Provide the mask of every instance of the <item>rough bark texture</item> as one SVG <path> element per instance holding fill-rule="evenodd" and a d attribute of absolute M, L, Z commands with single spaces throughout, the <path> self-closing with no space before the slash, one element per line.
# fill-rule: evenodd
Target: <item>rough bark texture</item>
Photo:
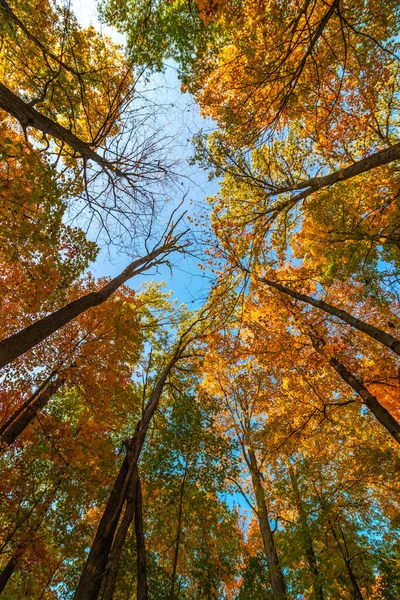
<path fill-rule="evenodd" d="M 266 555 L 273 593 L 276 600 L 286 600 L 286 590 L 272 531 L 270 526 L 268 512 L 266 504 L 264 491 L 261 476 L 254 451 L 249 443 L 247 449 L 248 458 L 247 462 L 250 470 L 257 506 L 257 514 Z"/>
<path fill-rule="evenodd" d="M 256 277 L 259 281 L 291 297 L 320 309 L 327 313 L 337 317 L 343 321 L 381 343 L 400 356 L 400 341 L 391 335 L 370 324 L 364 322 L 345 311 L 320 300 L 315 299 L 309 296 L 290 289 L 276 282 L 260 277 Z"/>
<path fill-rule="evenodd" d="M 170 245 L 164 245 L 154 250 L 144 257 L 132 262 L 126 269 L 97 292 L 92 292 L 70 303 L 17 333 L 0 342 L 0 368 L 5 366 L 32 348 L 69 322 L 90 308 L 101 304 L 105 301 L 123 284 L 134 276 L 152 267 L 159 256 L 169 252 Z"/>
<path fill-rule="evenodd" d="M 36 417 L 37 412 L 46 406 L 57 391 L 61 388 L 65 381 L 64 377 L 58 377 L 54 382 L 49 384 L 41 393 L 37 394 L 21 413 L 9 422 L 9 425 L 1 435 L 0 440 L 0 448 L 5 448 L 14 443 L 19 436 Z"/>
<path fill-rule="evenodd" d="M 283 210 L 289 209 L 315 192 L 323 188 L 331 186 L 338 182 L 347 180 L 369 171 L 377 167 L 385 165 L 400 159 L 400 142 L 373 154 L 344 168 L 323 176 L 311 178 L 305 181 L 279 188 L 270 193 L 269 196 L 275 196 L 293 191 L 304 190 L 288 200 L 278 202 L 267 210 L 266 214 L 276 215 Z"/>
<path fill-rule="evenodd" d="M 399 444 L 400 442 L 400 425 L 392 415 L 380 403 L 375 396 L 373 396 L 360 380 L 353 375 L 346 367 L 335 358 L 331 356 L 329 363 L 346 383 L 351 386 L 354 391 L 361 397 L 366 405 L 378 420 Z"/>
<path fill-rule="evenodd" d="M 85 162 L 91 160 L 97 164 L 103 169 L 116 175 L 123 178 L 127 177 L 117 166 L 98 154 L 93 148 L 93 144 L 84 141 L 77 136 L 71 131 L 44 115 L 28 104 L 8 88 L 4 84 L 0 83 L 0 108 L 4 110 L 18 120 L 25 131 L 30 126 L 46 134 L 50 135 L 61 142 L 65 143 L 69 146 L 83 158 Z"/>
<path fill-rule="evenodd" d="M 134 435 L 126 443 L 127 451 L 101 519 L 87 560 L 74 596 L 74 600 L 97 600 L 100 590 L 114 536 L 125 500 L 130 479 L 138 461 L 145 439 L 149 424 L 158 406 L 166 380 L 173 366 L 178 361 L 183 348 L 178 345 L 171 359 L 162 372 L 151 394 L 141 419 L 137 424 Z"/>
<path fill-rule="evenodd" d="M 10 558 L 10 559 L 2 571 L 0 575 L 0 593 L 2 593 L 6 585 L 14 572 L 17 565 L 17 558 L 16 553 L 14 556 Z"/>
<path fill-rule="evenodd" d="M 126 497 L 126 505 L 124 514 L 113 543 L 107 567 L 103 590 L 101 597 L 102 600 L 113 600 L 118 573 L 120 558 L 129 528 L 133 520 L 135 508 L 135 497 L 138 474 L 137 468 L 135 468 L 132 473 Z"/>
<path fill-rule="evenodd" d="M 135 528 L 136 536 L 137 558 L 137 600 L 148 600 L 148 595 L 147 573 L 146 564 L 146 555 L 144 529 L 143 516 L 143 503 L 140 477 L 137 475 L 136 482 L 136 487 L 134 496 L 135 502 Z"/>

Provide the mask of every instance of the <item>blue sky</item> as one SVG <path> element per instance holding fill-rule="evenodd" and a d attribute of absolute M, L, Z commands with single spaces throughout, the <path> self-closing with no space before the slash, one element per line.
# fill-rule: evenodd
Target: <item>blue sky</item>
<path fill-rule="evenodd" d="M 205 198 L 218 192 L 218 182 L 208 180 L 208 175 L 198 167 L 189 165 L 188 161 L 192 153 L 192 136 L 201 129 L 212 129 L 212 122 L 202 119 L 197 106 L 190 95 L 182 93 L 174 64 L 170 62 L 162 74 L 154 74 L 146 87 L 146 96 L 156 105 L 160 105 L 159 119 L 166 135 L 175 138 L 174 151 L 180 162 L 178 170 L 183 176 L 182 193 L 177 189 L 172 192 L 171 209 L 179 203 L 185 194 L 184 208 L 192 216 L 199 212 L 205 205 Z M 198 267 L 199 259 L 177 257 L 171 274 L 169 267 L 161 267 L 159 273 L 151 272 L 130 282 L 131 287 L 136 289 L 143 280 L 165 281 L 167 287 L 181 303 L 186 303 L 191 307 L 200 305 L 206 296 L 208 287 L 208 276 Z M 112 28 L 100 24 L 97 15 L 96 0 L 71 0 L 72 8 L 82 26 L 92 25 L 98 30 L 108 35 L 117 43 L 124 45 L 124 37 Z M 97 277 L 104 276 L 116 276 L 129 262 L 129 257 L 111 246 L 102 249 L 96 262 L 90 266 L 91 273 Z M 167 218 L 165 214 L 160 220 Z"/>

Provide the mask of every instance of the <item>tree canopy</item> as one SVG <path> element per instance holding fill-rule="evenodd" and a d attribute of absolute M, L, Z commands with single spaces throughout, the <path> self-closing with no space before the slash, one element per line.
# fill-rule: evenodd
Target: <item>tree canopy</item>
<path fill-rule="evenodd" d="M 119 45 L 99 27 L 83 24 L 72 3 L 55 0 L 0 0 L 0 332 L 0 595 L 8 600 L 396 600 L 400 597 L 399 478 L 400 410 L 400 258 L 399 5 L 395 1 L 301 0 L 102 0 L 97 8 L 100 22 L 125 36 Z M 148 89 L 170 66 L 178 72 L 181 88 L 207 122 L 193 134 L 191 159 L 169 127 L 177 112 L 160 106 Z M 218 192 L 191 203 L 195 177 L 215 179 Z M 188 289 L 196 262 L 202 287 L 176 299 L 177 281 Z M 167 271 L 173 275 L 167 285 L 158 276 Z"/>

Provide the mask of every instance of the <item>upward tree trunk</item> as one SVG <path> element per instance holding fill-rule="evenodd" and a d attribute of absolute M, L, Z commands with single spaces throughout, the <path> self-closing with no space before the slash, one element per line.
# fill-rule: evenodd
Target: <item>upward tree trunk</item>
<path fill-rule="evenodd" d="M 104 586 L 100 600 L 111 600 L 113 599 L 119 568 L 119 562 L 129 528 L 133 520 L 135 507 L 135 497 L 138 474 L 137 468 L 135 468 L 132 473 L 126 497 L 126 505 L 124 514 L 114 540 L 110 554 L 105 577 Z"/>
<path fill-rule="evenodd" d="M 288 468 L 296 503 L 299 513 L 299 519 L 304 542 L 304 548 L 308 562 L 310 571 L 313 577 L 313 582 L 314 596 L 316 600 L 324 600 L 323 590 L 322 586 L 317 562 L 313 546 L 312 539 L 307 517 L 301 497 L 296 474 L 290 462 L 288 462 Z"/>
<path fill-rule="evenodd" d="M 355 600 L 364 600 L 360 588 L 358 584 L 357 578 L 352 568 L 351 561 L 347 551 L 347 547 L 343 547 L 343 546 L 339 539 L 335 529 L 334 525 L 328 517 L 328 521 L 330 528 L 331 532 L 341 555 L 343 559 L 351 585 L 352 589 L 352 595 Z"/>
<path fill-rule="evenodd" d="M 120 516 L 125 500 L 130 479 L 138 461 L 145 439 L 149 424 L 158 406 L 166 380 L 174 364 L 179 360 L 183 347 L 178 345 L 171 359 L 163 370 L 154 389 L 151 394 L 141 419 L 137 424 L 134 435 L 126 443 L 127 451 L 101 519 L 77 588 L 73 600 L 97 600 L 106 568 L 110 551 Z"/>
<path fill-rule="evenodd" d="M 146 565 L 146 555 L 144 529 L 143 516 L 143 504 L 141 484 L 140 478 L 137 476 L 135 494 L 134 496 L 135 500 L 135 529 L 136 537 L 137 559 L 137 600 L 148 600 L 147 570 Z"/>
<path fill-rule="evenodd" d="M 249 467 L 250 472 L 257 505 L 257 515 L 267 560 L 269 572 L 271 580 L 273 594 L 276 600 L 286 600 L 286 590 L 272 531 L 270 526 L 264 491 L 262 483 L 261 474 L 259 470 L 255 453 L 250 443 L 247 444 L 247 456 L 246 461 Z"/>
<path fill-rule="evenodd" d="M 256 276 L 257 280 L 293 298 L 306 303 L 322 310 L 327 313 L 337 317 L 354 328 L 364 333 L 373 339 L 378 341 L 400 356 L 400 341 L 393 336 L 372 325 L 368 324 L 345 311 L 323 301 L 315 299 L 310 296 L 300 293 L 278 283 L 265 278 Z"/>
<path fill-rule="evenodd" d="M 174 239 L 154 250 L 147 255 L 133 262 L 99 291 L 90 293 L 68 304 L 64 307 L 43 318 L 17 333 L 0 342 L 0 368 L 5 366 L 34 347 L 53 333 L 90 308 L 102 304 L 123 284 L 134 276 L 152 268 L 162 254 L 167 254 L 176 248 Z"/>
<path fill-rule="evenodd" d="M 360 380 L 353 375 L 346 367 L 335 358 L 331 357 L 328 362 L 340 376 L 363 400 L 366 405 L 378 420 L 399 444 L 400 442 L 400 425 L 394 417 L 380 403 L 375 396 L 373 396 Z"/>
<path fill-rule="evenodd" d="M 101 600 L 112 600 L 114 595 L 117 579 L 120 559 L 130 525 L 135 517 L 135 524 L 137 552 L 137 600 L 147 600 L 147 584 L 146 565 L 145 546 L 143 522 L 141 485 L 137 467 L 135 467 L 132 473 L 126 497 L 126 506 L 123 518 L 116 534 L 109 558 Z"/>
<path fill-rule="evenodd" d="M 2 83 L 0 83 L 0 108 L 4 110 L 18 120 L 25 131 L 30 126 L 64 143 L 65 143 L 83 158 L 84 162 L 91 160 L 103 169 L 120 177 L 129 179 L 129 177 L 114 164 L 103 157 L 93 149 L 93 144 L 84 141 L 77 136 L 71 131 L 41 113 L 24 101 Z"/>
<path fill-rule="evenodd" d="M 333 356 L 328 356 L 327 361 L 339 375 L 362 399 L 368 408 L 396 441 L 398 443 L 400 443 L 400 425 L 394 417 L 380 403 L 375 396 L 373 396 L 362 382 L 356 377 L 337 359 Z M 323 355 L 322 349 L 325 345 L 324 339 L 320 336 L 311 328 L 308 334 L 315 350 Z"/>
<path fill-rule="evenodd" d="M 348 180 L 373 169 L 390 163 L 400 159 L 400 143 L 396 143 L 389 147 L 377 152 L 346 167 L 323 176 L 316 177 L 291 185 L 281 187 L 269 193 L 268 196 L 276 196 L 290 192 L 300 191 L 299 193 L 287 200 L 279 202 L 267 209 L 266 214 L 276 215 L 280 212 L 291 208 L 309 196 L 316 191 L 333 185 L 338 182 Z"/>
<path fill-rule="evenodd" d="M 48 385 L 44 390 L 34 394 L 21 413 L 8 420 L 8 424 L 0 437 L 0 451 L 3 447 L 5 449 L 16 441 L 17 438 L 36 417 L 37 412 L 45 407 L 57 391 L 62 387 L 65 382 L 64 377 L 59 376 L 56 380 Z"/>

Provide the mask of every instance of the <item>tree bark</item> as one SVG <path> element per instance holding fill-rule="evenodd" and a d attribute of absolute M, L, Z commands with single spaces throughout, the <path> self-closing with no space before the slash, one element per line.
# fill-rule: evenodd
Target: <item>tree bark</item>
<path fill-rule="evenodd" d="M 129 179 L 129 176 L 126 174 L 112 162 L 99 155 L 93 148 L 93 144 L 84 141 L 69 130 L 41 113 L 24 101 L 7 87 L 0 82 L 0 108 L 4 110 L 18 120 L 25 131 L 29 126 L 51 136 L 63 143 L 65 143 L 81 156 L 85 163 L 90 160 L 94 162 L 106 171 L 113 173 L 119 177 Z"/>
<path fill-rule="evenodd" d="M 377 152 L 346 167 L 323 176 L 315 177 L 292 185 L 284 186 L 268 193 L 268 196 L 276 196 L 293 191 L 304 190 L 289 199 L 278 203 L 267 209 L 266 214 L 271 214 L 275 215 L 284 210 L 290 209 L 316 191 L 329 186 L 333 185 L 338 182 L 347 180 L 369 171 L 377 167 L 385 165 L 400 159 L 400 142 L 382 150 Z"/>
<path fill-rule="evenodd" d="M 166 380 L 174 364 L 179 360 L 183 347 L 179 343 L 173 355 L 163 370 L 151 394 L 141 419 L 137 424 L 134 434 L 126 443 L 127 451 L 101 519 L 77 588 L 73 600 L 97 600 L 99 594 L 109 555 L 122 509 L 124 504 L 130 479 L 138 461 L 145 439 L 149 424 L 158 406 Z"/>
<path fill-rule="evenodd" d="M 90 293 L 68 304 L 62 308 L 41 319 L 24 329 L 0 342 L 0 368 L 5 366 L 34 347 L 53 333 L 90 308 L 102 304 L 123 284 L 134 276 L 151 268 L 161 260 L 160 255 L 168 253 L 178 248 L 174 245 L 175 240 L 170 240 L 147 255 L 134 261 L 99 291 Z"/>
<path fill-rule="evenodd" d="M 126 497 L 126 505 L 124 514 L 122 520 L 115 537 L 110 554 L 102 593 L 101 600 L 113 600 L 118 573 L 120 558 L 129 528 L 133 520 L 135 508 L 135 498 L 138 475 L 138 471 L 136 467 L 132 473 Z"/>
<path fill-rule="evenodd" d="M 0 575 L 0 593 L 2 593 L 6 585 L 13 574 L 15 570 L 18 563 L 17 562 L 18 560 L 16 552 L 10 559 L 7 564 L 2 571 Z"/>
<path fill-rule="evenodd" d="M 400 443 L 400 425 L 387 409 L 382 406 L 375 396 L 373 396 L 360 380 L 356 377 L 341 363 L 334 357 L 330 357 L 329 363 L 345 382 L 361 397 L 368 408 L 396 441 L 398 443 Z"/>
<path fill-rule="evenodd" d="M 249 467 L 257 505 L 257 515 L 259 523 L 268 565 L 269 572 L 271 580 L 273 594 L 276 600 L 286 600 L 287 597 L 285 584 L 279 561 L 272 531 L 270 526 L 268 512 L 265 499 L 265 495 L 262 483 L 261 474 L 259 470 L 254 450 L 249 442 L 247 448 L 247 457 L 246 461 Z"/>
<path fill-rule="evenodd" d="M 378 341 L 400 356 L 400 341 L 396 338 L 380 329 L 361 320 L 353 316 L 347 312 L 323 301 L 315 299 L 310 296 L 300 293 L 278 283 L 265 278 L 256 276 L 257 280 L 291 297 L 320 309 L 327 313 L 337 317 L 354 328 L 364 333 L 373 339 Z"/>
<path fill-rule="evenodd" d="M 37 412 L 45 407 L 57 391 L 62 387 L 65 382 L 65 377 L 59 376 L 55 381 L 49 384 L 45 390 L 40 393 L 33 396 L 31 401 L 19 415 L 8 420 L 9 425 L 1 435 L 0 438 L 0 450 L 5 449 L 16 441 L 19 436 L 34 419 L 36 418 Z"/>
<path fill-rule="evenodd" d="M 313 578 L 313 584 L 314 596 L 316 600 L 324 600 L 323 590 L 317 562 L 313 546 L 311 533 L 309 527 L 306 513 L 304 507 L 299 488 L 296 474 L 290 462 L 288 462 L 288 469 L 295 498 L 297 508 L 299 512 L 299 519 L 304 541 L 304 549 L 308 560 L 309 568 Z"/>
<path fill-rule="evenodd" d="M 143 517 L 143 503 L 140 477 L 137 476 L 135 494 L 134 496 L 135 500 L 135 528 L 136 536 L 137 558 L 137 600 L 148 600 L 147 570 L 146 565 L 146 556 L 145 541 Z"/>

